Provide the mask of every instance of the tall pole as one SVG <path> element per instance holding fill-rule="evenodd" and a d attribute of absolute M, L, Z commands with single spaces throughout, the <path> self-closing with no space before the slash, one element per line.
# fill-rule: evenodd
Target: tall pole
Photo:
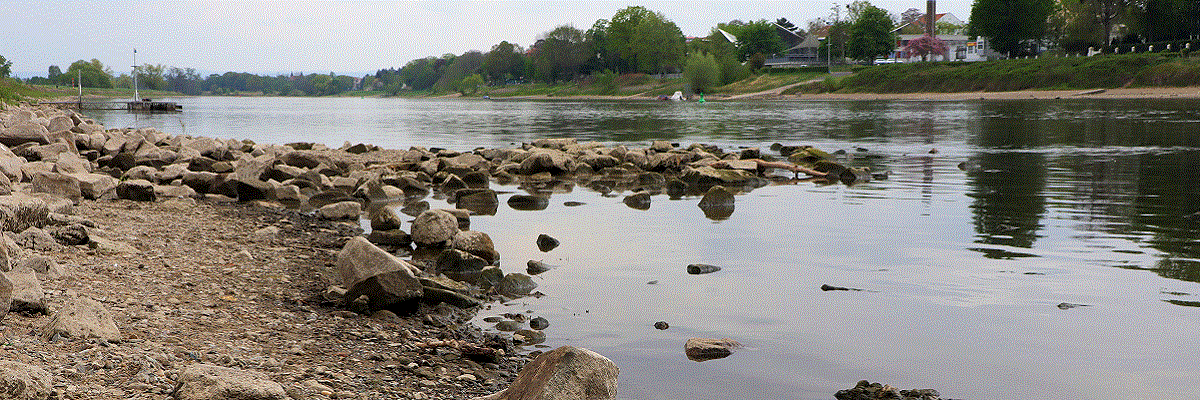
<path fill-rule="evenodd" d="M 133 83 L 135 94 L 134 92 L 134 97 L 133 101 L 139 101 L 140 97 L 138 91 L 137 78 L 136 47 L 133 51 Z"/>
<path fill-rule="evenodd" d="M 77 81 L 79 93 L 78 102 L 78 107 L 81 112 L 82 110 L 82 90 L 81 73 L 81 69 L 77 69 Z"/>
<path fill-rule="evenodd" d="M 934 36 L 935 28 L 934 24 L 936 19 L 936 0 L 927 0 L 927 11 L 926 15 L 927 19 L 926 28 L 926 35 L 932 37 Z"/>

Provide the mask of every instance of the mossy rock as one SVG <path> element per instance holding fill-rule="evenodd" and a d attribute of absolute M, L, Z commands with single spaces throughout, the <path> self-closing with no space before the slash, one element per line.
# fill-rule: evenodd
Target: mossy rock
<path fill-rule="evenodd" d="M 788 157 L 789 161 L 796 164 L 813 164 L 823 160 L 832 160 L 833 158 L 830 154 L 811 146 L 807 146 L 791 153 Z"/>

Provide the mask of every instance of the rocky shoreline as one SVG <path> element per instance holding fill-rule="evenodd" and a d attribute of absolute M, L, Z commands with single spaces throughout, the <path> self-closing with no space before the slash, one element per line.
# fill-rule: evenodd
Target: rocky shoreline
<path fill-rule="evenodd" d="M 0 304 L 12 304 L 0 327 L 0 390 L 19 399 L 221 399 L 424 399 L 517 398 L 537 390 L 615 394 L 617 367 L 600 355 L 567 346 L 551 352 L 525 351 L 544 340 L 547 321 L 522 314 L 495 318 L 516 332 L 498 334 L 483 331 L 467 322 L 492 302 L 539 294 L 528 274 L 502 270 L 488 234 L 470 230 L 471 214 L 494 215 L 500 202 L 490 182 L 513 185 L 530 194 L 511 195 L 505 203 L 515 209 L 543 209 L 550 194 L 580 186 L 602 193 L 630 191 L 625 204 L 635 208 L 648 206 L 652 196 L 704 195 L 699 205 L 710 219 L 727 218 L 734 208 L 734 194 L 778 180 L 799 179 L 760 164 L 775 157 L 750 148 L 728 152 L 716 147 L 655 142 L 648 148 L 611 147 L 567 139 L 543 139 L 512 149 L 477 149 L 471 152 L 418 148 L 395 150 L 360 144 L 334 149 L 307 143 L 282 145 L 167 134 L 151 129 L 109 129 L 70 110 L 26 105 L 0 110 L 0 272 Z M 872 179 L 868 170 L 844 167 L 818 148 L 776 146 L 778 157 L 815 169 L 819 180 L 850 183 Z M 549 373 L 562 360 L 585 362 L 554 388 L 529 380 Z M 429 209 L 430 196 L 455 204 L 456 209 Z M 372 232 L 366 236 L 358 221 L 369 217 Z"/>

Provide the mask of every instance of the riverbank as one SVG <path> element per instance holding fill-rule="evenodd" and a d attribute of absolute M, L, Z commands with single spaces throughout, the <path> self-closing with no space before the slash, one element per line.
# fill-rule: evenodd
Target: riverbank
<path fill-rule="evenodd" d="M 781 95 L 773 98 L 779 100 L 849 100 L 853 101 L 874 100 L 944 101 L 991 100 L 1044 100 L 1067 99 L 1200 99 L 1200 85 L 1189 87 L 1153 87 L 1079 90 L 1029 90 L 1002 92 L 927 93 L 836 93 Z"/>

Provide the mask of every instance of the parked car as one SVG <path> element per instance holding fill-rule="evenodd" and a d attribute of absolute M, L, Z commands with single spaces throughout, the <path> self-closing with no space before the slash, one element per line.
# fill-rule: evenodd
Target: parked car
<path fill-rule="evenodd" d="M 874 64 L 890 64 L 897 63 L 897 60 L 894 58 L 879 58 L 874 60 Z"/>

